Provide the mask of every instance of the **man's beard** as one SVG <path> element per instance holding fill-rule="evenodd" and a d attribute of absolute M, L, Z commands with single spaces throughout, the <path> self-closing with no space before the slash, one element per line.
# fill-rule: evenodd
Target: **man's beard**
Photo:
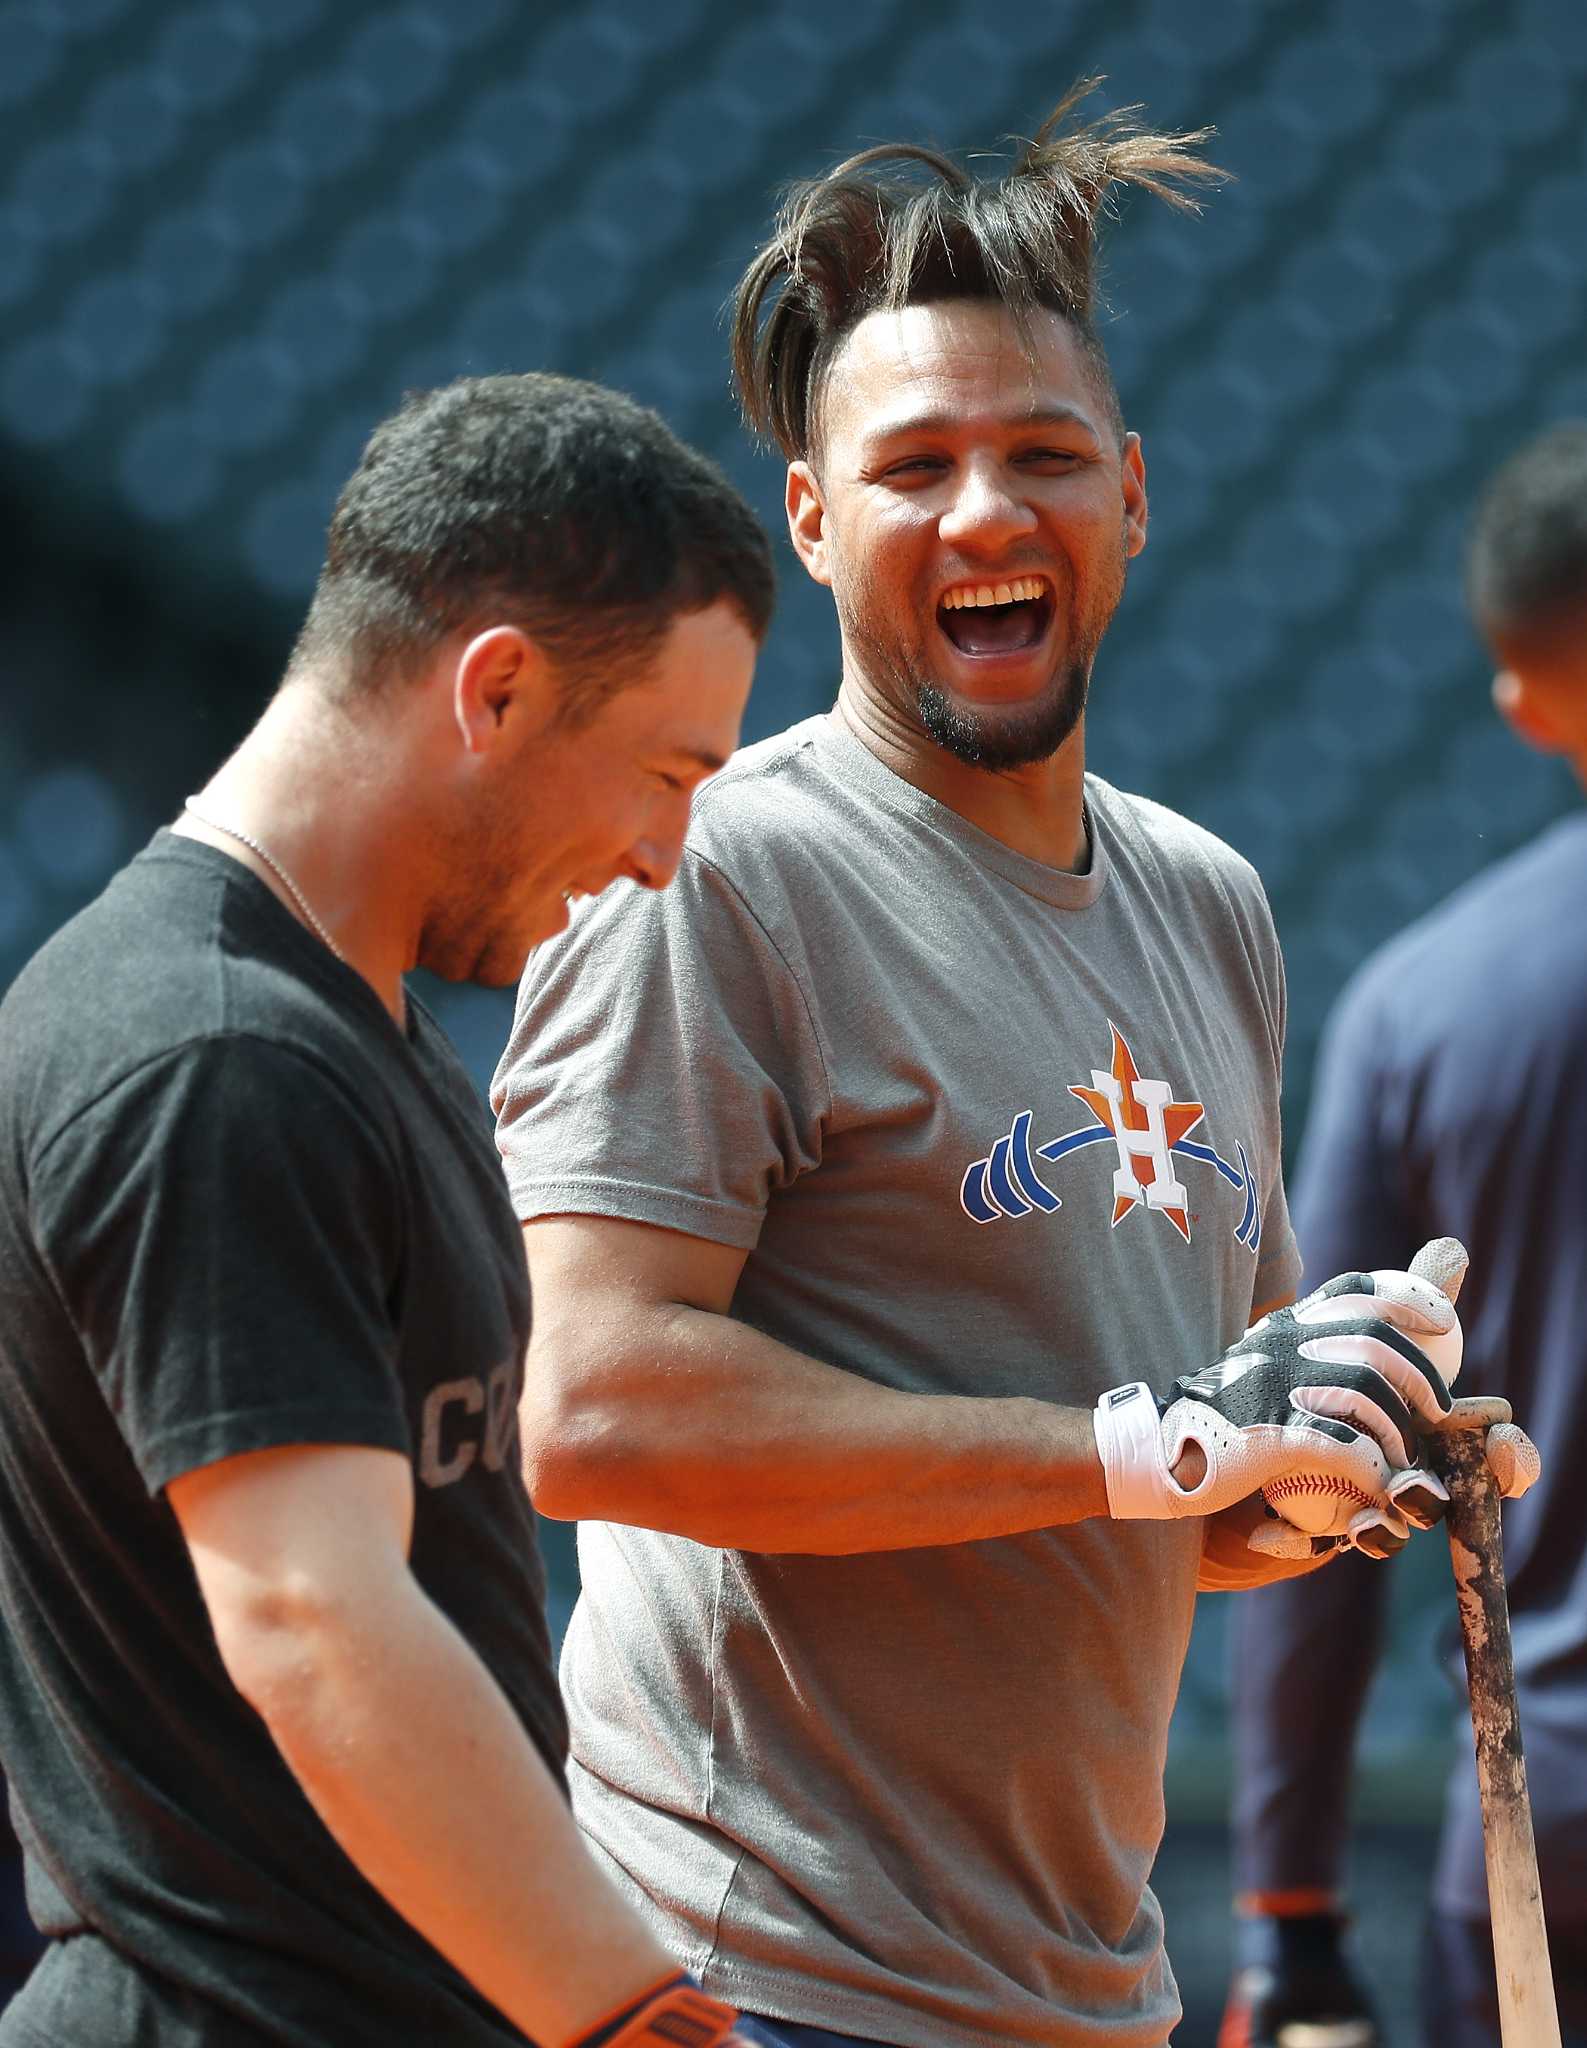
<path fill-rule="evenodd" d="M 1047 760 L 1057 753 L 1078 727 L 1087 701 L 1090 659 L 1061 668 L 1039 700 L 1025 705 L 995 708 L 967 708 L 955 702 L 934 683 L 914 680 L 914 695 L 924 729 L 934 742 L 963 762 L 991 771 L 1012 769 Z"/>
<path fill-rule="evenodd" d="M 879 685 L 888 677 L 897 700 L 913 700 L 924 731 L 933 742 L 966 764 L 992 771 L 1012 769 L 1050 759 L 1076 731 L 1086 706 L 1095 641 L 1055 671 L 1038 698 L 1007 706 L 965 706 L 934 682 L 923 676 L 900 650 L 850 620 L 846 635 L 862 656 L 866 671 Z"/>
<path fill-rule="evenodd" d="M 845 602 L 839 593 L 839 614 L 845 639 L 854 647 L 874 684 L 898 703 L 912 702 L 927 737 L 963 763 L 992 772 L 1009 770 L 1049 760 L 1077 731 L 1086 707 L 1092 663 L 1123 590 L 1124 555 L 1121 541 L 1117 586 L 1091 616 L 1083 621 L 1071 610 L 1066 622 L 1067 659 L 1056 668 L 1037 697 L 1013 704 L 965 705 L 930 677 L 923 659 L 916 661 L 898 640 L 871 628 L 870 590 L 863 586 Z"/>

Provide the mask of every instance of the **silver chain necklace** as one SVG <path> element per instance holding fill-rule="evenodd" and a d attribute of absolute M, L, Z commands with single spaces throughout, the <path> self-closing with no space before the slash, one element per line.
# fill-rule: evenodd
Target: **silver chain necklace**
<path fill-rule="evenodd" d="M 247 846 L 265 863 L 282 883 L 310 928 L 343 964 L 347 964 L 345 955 L 309 903 L 300 888 L 282 865 L 257 838 L 209 814 L 200 807 L 196 798 L 190 795 L 184 801 L 185 812 L 212 829 Z"/>

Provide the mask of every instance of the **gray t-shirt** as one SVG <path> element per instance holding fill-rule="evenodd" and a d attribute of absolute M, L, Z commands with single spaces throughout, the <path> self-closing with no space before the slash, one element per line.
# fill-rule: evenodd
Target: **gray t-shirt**
<path fill-rule="evenodd" d="M 519 1216 L 577 1212 L 640 1220 L 749 1250 L 732 1313 L 803 1352 L 898 1389 L 1090 1404 L 1109 1386 L 1144 1376 L 1157 1388 L 1215 1358 L 1245 1328 L 1253 1301 L 1288 1294 L 1299 1271 L 1280 1181 L 1282 971 L 1256 874 L 1222 843 L 1167 811 L 1087 778 L 1092 864 L 1079 876 L 1022 857 L 895 776 L 831 718 L 815 718 L 742 753 L 700 793 L 679 877 L 667 892 L 608 891 L 531 960 L 495 1090 L 500 1140 Z M 1081 2038 L 1114 2048 L 1161 2048 L 1179 2008 L 1147 1879 L 1161 1834 L 1165 1738 L 1191 1621 L 1202 1524 L 1091 1522 L 1003 1539 L 846 1557 L 748 1554 L 613 1524 L 580 1528 L 583 1586 L 562 1661 L 578 1818 L 667 1941 L 709 1989 L 749 2010 L 921 2048 Z"/>

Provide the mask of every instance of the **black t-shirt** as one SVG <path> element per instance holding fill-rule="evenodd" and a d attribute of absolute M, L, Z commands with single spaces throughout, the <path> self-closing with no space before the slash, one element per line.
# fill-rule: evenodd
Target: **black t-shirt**
<path fill-rule="evenodd" d="M 413 1575 L 489 1667 L 551 1768 L 560 1776 L 567 1738 L 544 1626 L 544 1578 L 519 1469 L 516 1411 L 530 1311 L 522 1244 L 482 1108 L 439 1027 L 415 1004 L 406 1038 L 364 980 L 332 956 L 245 867 L 207 846 L 164 832 L 24 970 L 0 1010 L 0 1738 L 37 1921 L 60 1941 L 0 2025 L 0 2041 L 114 2048 L 130 2043 L 493 2044 L 522 2038 L 361 1877 L 315 1815 L 260 1720 L 227 1679 L 179 1527 L 161 1489 L 175 1476 L 235 1453 L 302 1442 L 381 1446 L 409 1456 L 415 1476 Z"/>

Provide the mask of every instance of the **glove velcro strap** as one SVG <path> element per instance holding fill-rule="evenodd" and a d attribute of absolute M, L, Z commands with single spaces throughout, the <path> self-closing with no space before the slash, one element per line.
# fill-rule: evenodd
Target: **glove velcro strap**
<path fill-rule="evenodd" d="M 1169 1499 L 1176 1491 L 1169 1476 L 1164 1454 L 1160 1411 L 1156 1397 L 1146 1382 L 1137 1382 L 1103 1393 L 1093 1413 L 1094 1432 L 1104 1473 L 1110 1516 L 1115 1519 L 1167 1519 L 1180 1512 Z"/>
<path fill-rule="evenodd" d="M 735 2009 L 703 1993 L 687 1973 L 681 1973 L 578 2037 L 568 2048 L 718 2048 L 731 2034 L 738 2017 Z"/>

